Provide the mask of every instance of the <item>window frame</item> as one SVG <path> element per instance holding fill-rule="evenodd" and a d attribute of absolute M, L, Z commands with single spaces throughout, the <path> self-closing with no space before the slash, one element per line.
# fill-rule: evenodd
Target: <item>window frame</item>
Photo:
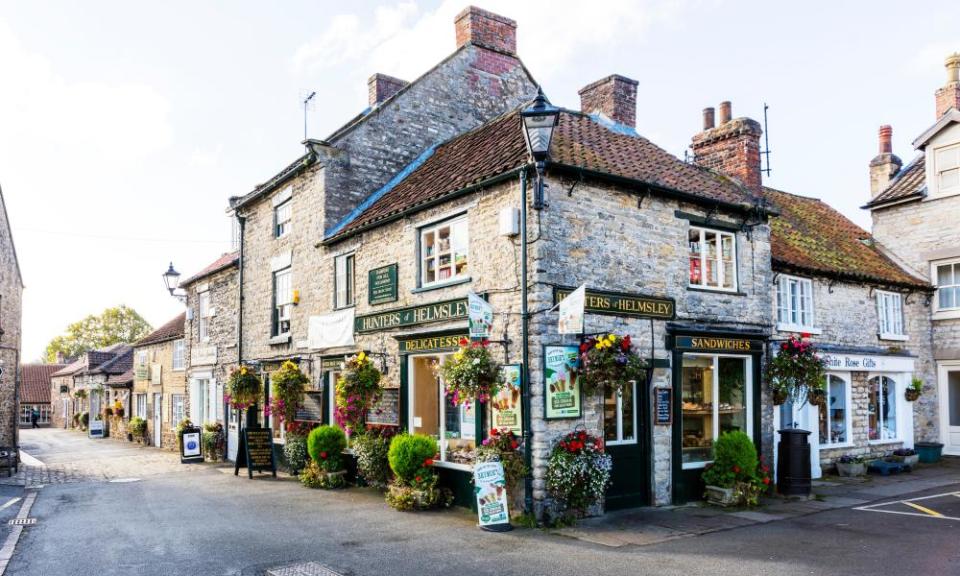
<path fill-rule="evenodd" d="M 198 292 L 198 339 L 205 343 L 210 341 L 209 324 L 211 296 L 209 291 Z"/>
<path fill-rule="evenodd" d="M 800 332 L 810 332 L 815 331 L 816 312 L 816 305 L 813 294 L 813 279 L 782 274 L 777 278 L 776 289 L 776 305 L 777 329 L 781 331 Z M 796 300 L 800 307 L 797 311 L 792 308 L 794 294 L 790 293 L 790 301 L 786 308 L 780 304 L 782 298 L 792 285 L 797 287 Z M 780 316 L 785 310 L 788 321 L 784 321 Z M 804 310 L 803 306 L 805 302 L 809 304 L 809 310 Z M 803 322 L 805 313 L 808 317 L 808 323 Z M 792 322 L 794 317 L 798 318 L 799 322 Z M 807 294 L 805 298 L 803 294 L 805 288 Z"/>
<path fill-rule="evenodd" d="M 273 207 L 273 237 L 276 239 L 284 238 L 290 234 L 292 230 L 292 197 L 289 197 Z"/>
<path fill-rule="evenodd" d="M 623 434 L 623 398 L 622 389 L 615 390 L 616 398 L 615 412 L 617 421 L 616 432 L 617 440 L 612 440 L 606 439 L 604 432 L 604 445 L 611 446 L 636 445 L 638 442 L 638 437 L 637 394 L 638 384 L 634 379 L 626 383 L 633 388 L 631 397 L 633 406 L 632 413 L 632 427 L 633 433 L 631 438 L 624 439 Z"/>
<path fill-rule="evenodd" d="M 739 288 L 738 249 L 736 232 L 691 224 L 689 227 L 686 239 L 688 246 L 687 257 L 687 270 L 688 288 L 700 290 L 733 293 L 737 292 Z M 707 234 L 714 234 L 717 239 L 717 256 L 713 263 L 718 271 L 718 281 L 716 286 L 712 286 L 707 283 L 706 264 L 708 260 L 705 249 Z M 699 253 L 699 275 L 700 281 L 697 285 L 692 282 L 691 257 L 694 253 L 691 248 L 690 235 L 694 231 L 699 231 L 699 243 L 701 247 Z M 724 287 L 726 276 L 723 255 L 723 237 L 728 237 L 732 239 L 732 261 L 733 279 L 729 288 Z"/>
<path fill-rule="evenodd" d="M 293 306 L 292 269 L 290 266 L 272 272 L 272 288 L 271 337 L 289 336 L 292 330 L 292 312 Z M 278 280 L 282 277 L 287 277 L 289 284 L 288 289 L 290 293 L 288 301 L 281 304 L 279 299 Z M 281 330 L 285 321 L 286 323 L 286 330 Z M 281 315 L 286 312 L 286 316 Z"/>
<path fill-rule="evenodd" d="M 356 252 L 348 252 L 334 257 L 334 309 L 337 310 L 355 306 L 356 302 Z M 345 296 L 341 302 L 341 276 L 344 279 L 346 284 L 343 296 Z M 345 269 L 341 275 L 340 266 L 341 262 L 345 263 Z"/>
<path fill-rule="evenodd" d="M 931 282 L 936 288 L 933 300 L 933 312 L 941 318 L 948 317 L 960 317 L 960 259 L 950 259 L 931 262 Z M 948 307 L 940 307 L 940 287 L 947 288 L 952 288 L 954 291 L 954 306 Z M 939 283 L 939 267 L 951 267 L 952 282 L 941 286 Z"/>
<path fill-rule="evenodd" d="M 172 371 L 182 371 L 186 370 L 186 339 L 177 339 L 172 344 Z"/>
<path fill-rule="evenodd" d="M 934 175 L 936 186 L 936 196 L 943 196 L 955 194 L 960 192 L 960 143 L 942 146 L 933 150 L 934 170 Z M 946 152 L 950 152 L 954 154 L 956 158 L 956 165 L 941 169 L 941 165 L 940 154 Z M 955 172 L 958 182 L 948 187 L 944 187 L 942 183 L 942 176 L 948 172 Z"/>
<path fill-rule="evenodd" d="M 136 416 L 146 420 L 147 417 L 147 394 L 143 393 L 138 393 L 135 400 L 136 404 Z"/>
<path fill-rule="evenodd" d="M 424 288 L 438 287 L 470 280 L 470 235 L 468 214 L 463 213 L 442 220 L 423 225 L 417 229 L 417 248 L 418 288 Z M 432 254 L 426 254 L 427 245 L 427 235 L 437 233 L 444 228 L 449 228 L 448 238 L 449 248 L 442 252 L 449 252 L 450 262 L 446 267 L 451 267 L 451 275 L 444 278 L 439 278 L 441 250 L 437 250 Z M 454 234 L 456 226 L 463 226 L 463 232 L 465 244 L 464 249 L 466 256 L 464 271 L 457 273 L 456 253 L 454 245 Z M 434 267 L 437 277 L 432 281 L 427 281 L 428 260 L 434 260 Z"/>
<path fill-rule="evenodd" d="M 829 412 L 830 408 L 829 403 L 831 382 L 830 381 L 831 377 L 837 378 L 844 383 L 844 436 L 846 440 L 842 442 L 833 442 L 831 441 L 819 443 L 822 448 L 840 448 L 852 446 L 854 444 L 852 440 L 852 424 L 851 411 L 853 410 L 852 403 L 852 380 L 849 373 L 844 373 L 828 372 L 826 375 L 826 385 L 825 389 L 826 403 L 818 408 L 818 419 L 825 410 L 828 424 L 827 431 L 828 440 L 832 440 L 832 432 L 829 426 L 830 418 Z"/>
<path fill-rule="evenodd" d="M 185 394 L 171 394 L 170 403 L 170 421 L 172 425 L 177 425 L 186 417 L 185 406 Z M 179 408 L 179 418 L 177 418 L 178 412 Z"/>
<path fill-rule="evenodd" d="M 884 340 L 907 341 L 905 313 L 903 307 L 903 295 L 899 293 L 880 290 L 876 290 L 875 296 L 878 319 L 878 338 Z M 887 303 L 893 304 L 893 310 L 888 315 Z"/>
<path fill-rule="evenodd" d="M 866 416 L 868 445 L 902 442 L 904 438 L 901 428 L 903 413 L 901 409 L 900 395 L 901 386 L 900 382 L 903 378 L 901 374 L 881 373 L 869 373 L 867 380 L 867 411 Z M 895 410 L 894 414 L 895 420 L 895 438 L 883 438 L 884 423 L 888 419 L 883 416 L 882 408 L 884 397 L 882 385 L 885 378 L 891 381 L 893 390 L 890 395 L 893 399 Z M 877 411 L 877 421 L 878 439 L 871 439 L 869 430 L 870 420 L 869 410 L 871 390 L 871 381 L 877 378 L 879 387 Z"/>

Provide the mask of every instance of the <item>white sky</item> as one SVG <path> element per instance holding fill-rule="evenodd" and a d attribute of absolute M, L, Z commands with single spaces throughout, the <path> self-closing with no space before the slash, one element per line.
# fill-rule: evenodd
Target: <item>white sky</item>
<path fill-rule="evenodd" d="M 310 136 L 322 138 L 366 106 L 366 77 L 377 71 L 411 80 L 454 50 L 453 18 L 470 0 L 389 3 L 353 2 L 69 2 L 0 0 L 0 182 L 7 202 L 26 285 L 23 322 L 25 360 L 38 359 L 47 341 L 71 322 L 121 302 L 135 308 L 157 327 L 182 309 L 163 289 L 161 275 L 170 260 L 186 277 L 229 249 L 230 224 L 224 212 L 228 196 L 245 193 L 300 155 L 303 123 L 300 99 L 312 89 L 318 93 L 309 122 Z M 735 116 L 747 115 L 762 121 L 762 102 L 770 104 L 771 186 L 827 200 L 860 224 L 869 227 L 869 216 L 858 208 L 868 198 L 868 161 L 876 154 L 878 125 L 889 122 L 894 128 L 894 150 L 906 163 L 914 154 L 908 143 L 934 121 L 933 91 L 944 82 L 943 57 L 960 47 L 960 2 L 812 2 L 804 3 L 689 1 L 541 1 L 477 0 L 475 4 L 518 20 L 519 54 L 555 104 L 578 108 L 577 88 L 615 72 L 639 80 L 637 131 L 680 157 L 701 124 L 701 110 L 729 98 Z"/>

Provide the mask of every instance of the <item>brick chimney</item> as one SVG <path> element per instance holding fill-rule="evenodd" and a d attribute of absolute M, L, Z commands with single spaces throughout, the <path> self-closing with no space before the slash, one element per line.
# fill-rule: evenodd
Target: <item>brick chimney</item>
<path fill-rule="evenodd" d="M 380 73 L 376 73 L 368 79 L 368 98 L 370 107 L 375 107 L 390 97 L 409 84 L 409 82 Z"/>
<path fill-rule="evenodd" d="M 892 126 L 884 125 L 879 128 L 879 154 L 870 161 L 870 181 L 871 199 L 875 197 L 886 188 L 889 183 L 902 167 L 902 160 L 892 153 Z"/>
<path fill-rule="evenodd" d="M 749 118 L 732 118 L 732 106 L 728 100 L 719 105 L 719 125 L 714 126 L 714 108 L 706 108 L 703 113 L 703 124 L 704 130 L 693 137 L 691 146 L 696 164 L 716 171 L 737 180 L 752 190 L 757 190 L 761 187 L 760 158 L 760 139 L 762 128 L 758 122 Z"/>
<path fill-rule="evenodd" d="M 617 74 L 613 74 L 587 85 L 578 92 L 581 99 L 581 112 L 588 114 L 601 113 L 617 123 L 636 128 L 636 107 L 637 81 Z"/>
<path fill-rule="evenodd" d="M 458 14 L 455 19 L 456 43 L 458 48 L 469 43 L 512 55 L 516 55 L 516 21 L 473 6 L 469 6 Z"/>
<path fill-rule="evenodd" d="M 935 92 L 936 106 L 936 119 L 939 120 L 950 108 L 960 110 L 960 53 L 954 53 L 946 58 L 945 65 L 947 72 L 947 83 Z"/>

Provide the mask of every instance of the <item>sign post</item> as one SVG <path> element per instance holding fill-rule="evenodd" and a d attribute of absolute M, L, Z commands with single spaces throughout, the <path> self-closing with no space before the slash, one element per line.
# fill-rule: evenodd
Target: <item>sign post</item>
<path fill-rule="evenodd" d="M 513 529 L 510 520 L 508 508 L 506 481 L 502 463 L 498 462 L 484 462 L 477 464 L 474 468 L 474 476 L 475 490 L 479 520 L 479 526 L 484 530 L 494 532 L 505 532 Z"/>
<path fill-rule="evenodd" d="M 181 453 L 180 455 L 181 463 L 202 463 L 204 459 L 202 451 L 202 445 L 201 438 L 202 432 L 200 428 L 196 427 L 189 427 L 182 430 L 180 434 L 180 441 Z"/>

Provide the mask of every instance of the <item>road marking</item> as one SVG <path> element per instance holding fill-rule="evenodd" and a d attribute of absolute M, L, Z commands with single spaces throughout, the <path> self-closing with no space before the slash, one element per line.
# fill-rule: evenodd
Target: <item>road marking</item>
<path fill-rule="evenodd" d="M 903 504 L 930 515 L 936 517 L 942 517 L 944 515 L 931 509 L 920 505 L 910 501 L 903 501 Z"/>
<path fill-rule="evenodd" d="M 854 508 L 855 510 L 912 516 L 941 519 L 947 520 L 960 521 L 960 517 L 955 517 L 947 516 L 921 505 L 915 503 L 921 501 L 952 496 L 960 498 L 960 492 L 950 492 L 903 500 L 899 500 L 857 507 Z M 920 512 L 908 512 L 893 510 L 885 510 L 880 508 L 894 505 L 899 504 L 905 505 L 919 511 Z"/>
<path fill-rule="evenodd" d="M 19 455 L 22 465 L 35 466 L 46 466 L 43 462 L 24 451 L 20 449 Z"/>
<path fill-rule="evenodd" d="M 0 505 L 0 510 L 3 510 L 9 507 L 17 502 L 21 500 L 21 498 L 19 497 L 15 497 L 13 498 L 12 498 L 2 505 Z"/>
<path fill-rule="evenodd" d="M 15 548 L 24 529 L 24 525 L 13 525 L 9 534 L 0 551 L 0 576 L 3 576 L 9 563 L 12 558 Z M 27 519 L 31 508 L 38 495 L 38 491 L 29 491 L 17 515 L 17 519 Z"/>

